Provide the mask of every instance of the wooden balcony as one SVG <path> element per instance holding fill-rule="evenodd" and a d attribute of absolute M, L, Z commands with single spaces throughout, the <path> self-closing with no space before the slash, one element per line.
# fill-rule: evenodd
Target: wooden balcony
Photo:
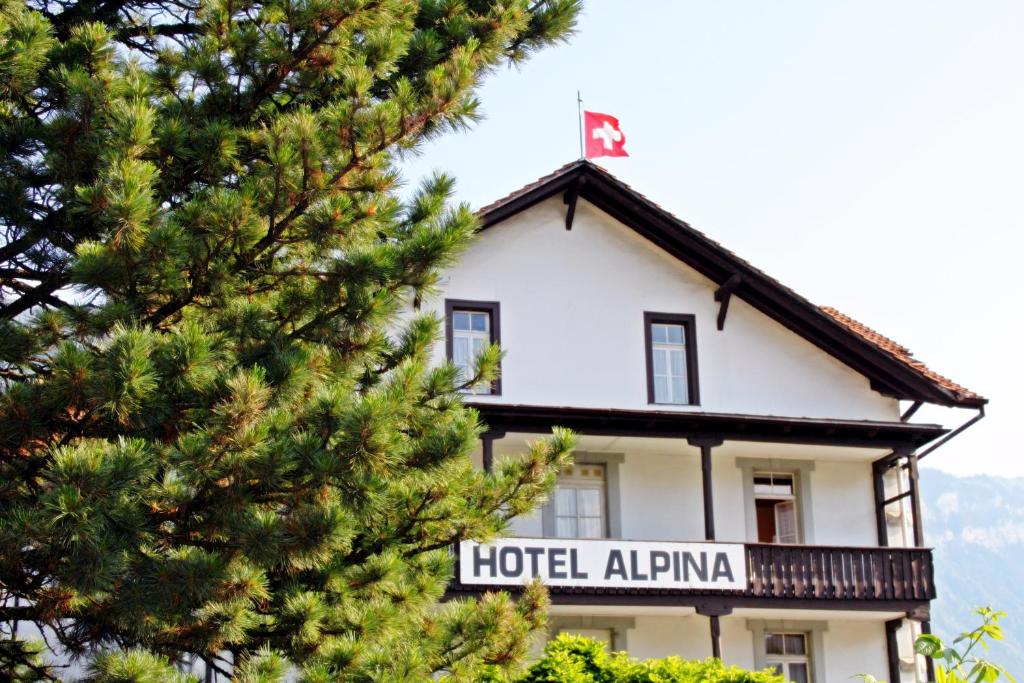
<path fill-rule="evenodd" d="M 935 598 L 931 549 L 922 548 L 805 546 L 798 545 L 704 543 L 697 545 L 702 549 L 741 549 L 744 562 L 745 589 L 719 589 L 707 587 L 666 587 L 664 582 L 652 586 L 624 585 L 588 585 L 584 580 L 575 585 L 571 579 L 551 582 L 540 576 L 549 586 L 552 601 L 558 604 L 636 605 L 745 607 L 898 611 L 927 610 L 928 602 Z M 461 581 L 460 564 L 449 590 L 450 598 L 498 589 L 516 591 L 521 582 L 511 581 L 503 584 L 473 585 Z M 590 553 L 589 544 L 610 542 L 578 540 L 566 542 L 579 548 L 580 553 Z"/>
<path fill-rule="evenodd" d="M 928 601 L 935 598 L 931 549 L 882 547 L 868 548 L 746 544 L 748 586 L 743 595 L 760 598 L 796 598 L 810 600 L 868 600 Z"/>

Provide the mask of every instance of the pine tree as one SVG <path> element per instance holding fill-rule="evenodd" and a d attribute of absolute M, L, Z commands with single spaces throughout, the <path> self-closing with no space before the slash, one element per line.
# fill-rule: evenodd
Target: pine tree
<path fill-rule="evenodd" d="M 541 500 L 572 446 L 572 436 L 560 431 L 489 475 L 471 467 L 468 456 L 483 429 L 477 414 L 463 405 L 456 369 L 427 362 L 441 324 L 431 315 L 396 316 L 428 295 L 477 229 L 470 209 L 451 204 L 452 182 L 442 175 L 428 179 L 406 202 L 398 195 L 400 158 L 443 132 L 466 128 L 478 115 L 475 91 L 482 78 L 570 35 L 579 7 L 573 0 L 0 0 L 0 586 L 0 669 L 12 678 L 31 680 L 61 675 L 47 664 L 54 650 L 81 656 L 97 681 L 172 680 L 181 657 L 196 656 L 244 681 L 273 681 L 292 666 L 308 681 L 416 681 L 444 672 L 461 681 L 515 664 L 543 619 L 545 594 L 532 587 L 517 601 L 500 594 L 465 603 L 441 600 L 453 567 L 449 549 L 458 539 L 492 537 Z M 479 357 L 473 382 L 493 379 L 501 352 L 491 347 Z M 25 636 L 32 624 L 48 634 L 45 644 Z"/>

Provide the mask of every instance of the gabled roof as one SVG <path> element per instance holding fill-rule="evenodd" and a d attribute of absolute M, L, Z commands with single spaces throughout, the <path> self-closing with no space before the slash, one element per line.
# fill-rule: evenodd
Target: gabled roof
<path fill-rule="evenodd" d="M 987 403 L 987 399 L 936 373 L 912 356 L 909 350 L 832 308 L 817 306 L 670 213 L 593 163 L 582 160 L 568 164 L 478 211 L 484 230 L 550 197 L 562 193 L 567 204 L 576 196 L 585 199 L 719 285 L 731 280 L 734 294 L 752 306 L 866 377 L 876 391 L 905 400 L 928 402 L 946 406 L 979 407 Z"/>

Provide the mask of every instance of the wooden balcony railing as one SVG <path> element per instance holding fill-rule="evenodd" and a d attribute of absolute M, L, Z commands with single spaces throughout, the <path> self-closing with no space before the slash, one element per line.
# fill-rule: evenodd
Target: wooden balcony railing
<path fill-rule="evenodd" d="M 747 544 L 748 587 L 744 594 L 751 597 L 838 600 L 883 600 L 926 601 L 935 598 L 932 558 L 930 549 L 885 547 L 865 548 Z"/>

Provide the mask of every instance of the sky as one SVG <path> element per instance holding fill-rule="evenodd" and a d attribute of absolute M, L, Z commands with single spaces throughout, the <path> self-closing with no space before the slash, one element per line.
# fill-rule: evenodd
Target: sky
<path fill-rule="evenodd" d="M 405 176 L 409 184 L 438 169 L 458 179 L 457 197 L 477 208 L 579 157 L 575 92 L 581 90 L 585 109 L 617 115 L 627 139 L 628 158 L 597 160 L 616 176 L 815 303 L 833 306 L 905 345 L 932 368 L 991 399 L 986 418 L 921 462 L 955 474 L 1024 475 L 1024 453 L 1015 428 L 1024 421 L 1020 266 L 1024 223 L 1024 4 L 1016 0 L 789 1 L 587 0 L 577 33 L 568 44 L 540 53 L 524 66 L 497 70 L 480 91 L 485 119 L 468 133 L 443 136 L 406 163 Z M 970 411 L 923 408 L 914 419 L 955 426 L 973 416 Z"/>

